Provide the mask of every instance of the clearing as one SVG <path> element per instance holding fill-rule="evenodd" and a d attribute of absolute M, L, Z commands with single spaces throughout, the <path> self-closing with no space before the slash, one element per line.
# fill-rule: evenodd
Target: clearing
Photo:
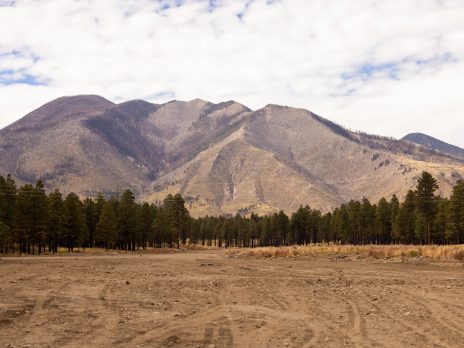
<path fill-rule="evenodd" d="M 258 258 L 229 256 L 222 249 L 169 254 L 120 254 L 23 257 L 4 257 L 0 259 L 0 347 L 336 347 L 462 347 L 464 336 L 464 263 L 434 263 L 422 260 L 399 262 L 380 260 L 341 258 L 324 255 L 296 258 Z"/>

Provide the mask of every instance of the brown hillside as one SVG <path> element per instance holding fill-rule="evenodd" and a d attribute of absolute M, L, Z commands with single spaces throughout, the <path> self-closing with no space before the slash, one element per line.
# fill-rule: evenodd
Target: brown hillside
<path fill-rule="evenodd" d="M 439 152 L 405 141 L 352 132 L 306 110 L 272 105 L 253 111 L 234 101 L 215 104 L 198 99 L 187 102 L 175 101 L 160 105 L 137 100 L 116 104 L 96 95 L 59 98 L 30 113 L 14 124 L 0 131 L 0 174 L 12 173 L 20 182 L 33 182 L 39 178 L 45 179 L 48 189 L 58 187 L 65 192 L 74 191 L 83 196 L 92 196 L 98 191 L 115 194 L 128 187 L 135 191 L 139 197 L 153 202 L 162 200 L 167 193 L 181 193 L 187 199 L 192 215 L 251 213 L 270 213 L 281 209 L 290 212 L 305 204 L 327 211 L 350 199 L 359 199 L 365 196 L 374 202 L 382 196 L 390 197 L 393 193 L 403 198 L 408 189 L 413 188 L 421 171 L 428 170 L 438 179 L 441 194 L 447 196 L 456 180 L 464 176 L 463 160 L 450 154 Z"/>

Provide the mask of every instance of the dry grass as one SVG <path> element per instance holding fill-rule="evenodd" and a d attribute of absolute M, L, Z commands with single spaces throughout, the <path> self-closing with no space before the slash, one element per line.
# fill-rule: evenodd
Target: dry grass
<path fill-rule="evenodd" d="M 37 249 L 34 255 L 30 254 L 21 254 L 15 249 L 15 253 L 11 253 L 11 249 L 8 254 L 0 254 L 0 256 L 5 257 L 28 257 L 33 256 L 37 257 L 44 256 L 75 256 L 79 255 L 86 256 L 104 256 L 109 255 L 152 254 L 170 254 L 186 252 L 189 248 L 158 248 L 148 247 L 145 249 L 139 249 L 134 251 L 128 250 L 111 249 L 97 248 L 74 248 L 73 251 L 68 251 L 68 249 L 63 247 L 59 247 L 56 253 L 53 253 L 48 251 L 38 254 Z"/>
<path fill-rule="evenodd" d="M 182 249 L 190 251 L 195 250 L 215 250 L 219 249 L 219 248 L 215 246 L 211 246 L 198 244 L 187 244 L 181 247 Z"/>
<path fill-rule="evenodd" d="M 105 249 L 103 248 L 77 248 L 72 252 L 68 252 L 68 248 L 58 248 L 58 255 L 75 254 L 101 255 L 131 254 L 168 254 L 185 252 L 187 249 L 174 247 L 172 248 L 158 248 L 148 247 L 145 249 L 141 248 L 134 250 Z"/>
<path fill-rule="evenodd" d="M 333 244 L 329 245 L 317 244 L 318 245 L 298 246 L 270 247 L 265 247 L 250 249 L 245 249 L 239 248 L 230 250 L 226 253 L 232 256 L 245 256 L 266 258 L 273 257 L 288 257 L 311 256 L 323 254 L 342 256 L 356 255 L 361 258 L 366 257 L 377 259 L 392 258 L 410 258 L 425 257 L 440 260 L 451 260 L 464 261 L 464 245 L 450 245 L 444 246 L 432 245 L 428 246 L 406 245 L 337 245 Z"/>

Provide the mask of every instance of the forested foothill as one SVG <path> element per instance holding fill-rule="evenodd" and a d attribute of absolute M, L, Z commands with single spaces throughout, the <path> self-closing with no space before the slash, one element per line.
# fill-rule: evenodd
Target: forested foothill
<path fill-rule="evenodd" d="M 168 195 L 161 204 L 138 203 L 132 191 L 126 190 L 119 197 L 108 198 L 100 194 L 95 198 L 82 199 L 73 192 L 65 196 L 57 189 L 47 195 L 43 181 L 18 187 L 10 175 L 0 178 L 0 254 L 21 253 L 31 254 L 54 253 L 63 248 L 71 251 L 77 248 L 96 248 L 131 250 L 151 248 L 176 247 L 195 244 L 219 247 L 240 247 L 306 245 L 311 243 L 360 244 L 464 244 L 464 183 L 461 179 L 456 183 L 449 198 L 436 196 L 437 182 L 430 173 L 424 171 L 418 179 L 415 190 L 410 190 L 402 202 L 394 195 L 388 200 L 384 197 L 374 204 L 364 197 L 361 201 L 352 200 L 325 214 L 308 206 L 302 206 L 289 216 L 282 211 L 268 216 L 249 215 L 221 216 L 191 217 L 180 194 Z"/>

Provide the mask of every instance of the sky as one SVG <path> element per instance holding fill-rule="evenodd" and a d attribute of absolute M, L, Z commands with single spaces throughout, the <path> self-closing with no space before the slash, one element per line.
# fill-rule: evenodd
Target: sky
<path fill-rule="evenodd" d="M 270 103 L 305 108 L 351 129 L 400 138 L 409 132 L 423 132 L 464 148 L 464 0 L 398 0 L 386 1 L 364 0 L 162 0 L 0 0 L 0 128 L 4 127 L 45 103 L 63 95 L 97 94 L 115 102 L 137 99 L 160 103 L 170 100 L 188 100 L 199 98 L 214 102 L 235 100 L 256 110 Z"/>

